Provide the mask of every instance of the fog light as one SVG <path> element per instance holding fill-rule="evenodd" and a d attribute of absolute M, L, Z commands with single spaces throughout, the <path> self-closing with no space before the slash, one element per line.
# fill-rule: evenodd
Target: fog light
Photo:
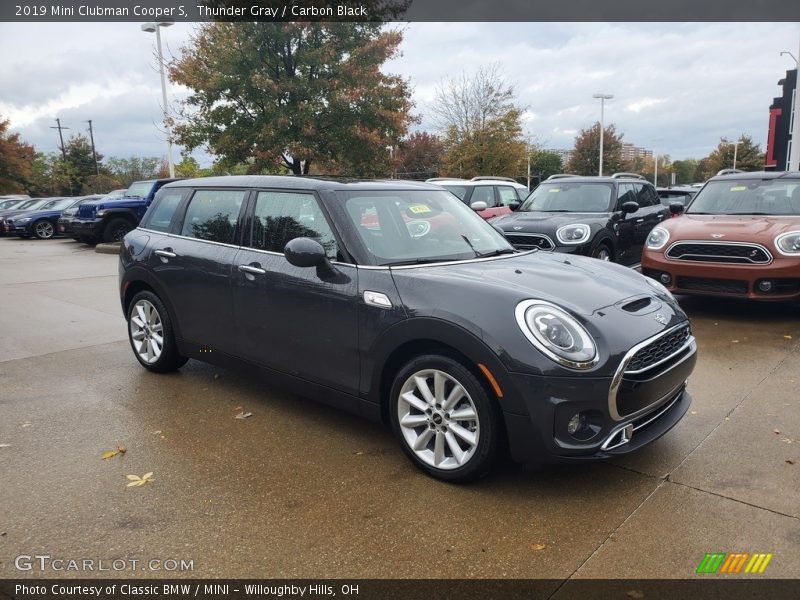
<path fill-rule="evenodd" d="M 570 435 L 574 435 L 585 427 L 586 423 L 586 416 L 582 413 L 577 413 L 572 416 L 567 425 L 567 431 Z"/>
<path fill-rule="evenodd" d="M 761 292 L 768 292 L 772 291 L 773 287 L 773 282 L 769 280 L 761 280 L 763 281 L 759 282 L 758 287 Z"/>
<path fill-rule="evenodd" d="M 672 279 L 670 274 L 666 273 L 661 273 L 659 277 L 660 282 L 664 285 L 668 285 L 671 283 Z"/>

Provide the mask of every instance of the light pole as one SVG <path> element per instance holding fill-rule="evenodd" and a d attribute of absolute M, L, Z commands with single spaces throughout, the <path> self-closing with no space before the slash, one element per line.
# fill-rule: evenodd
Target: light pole
<path fill-rule="evenodd" d="M 800 171 L 800 50 L 795 58 L 790 52 L 785 51 L 780 54 L 787 54 L 795 59 L 796 67 L 796 80 L 794 98 L 793 117 L 793 129 L 791 133 L 791 150 L 787 166 L 787 171 Z"/>
<path fill-rule="evenodd" d="M 658 184 L 658 153 L 654 153 L 654 184 L 657 188 Z"/>
<path fill-rule="evenodd" d="M 604 106 L 605 100 L 609 100 L 613 98 L 613 95 L 609 94 L 595 93 L 597 94 L 593 94 L 593 98 L 600 99 L 601 105 L 600 128 L 599 162 L 599 176 L 603 176 L 603 155 L 604 133 Z"/>
<path fill-rule="evenodd" d="M 736 170 L 736 166 L 738 154 L 738 146 L 741 142 L 741 139 L 731 143 L 734 145 L 734 150 L 733 163 L 732 167 L 735 171 Z"/>
<path fill-rule="evenodd" d="M 167 100 L 166 81 L 160 32 L 160 28 L 173 25 L 173 22 L 164 21 L 144 23 L 141 27 L 142 31 L 156 34 L 158 58 L 161 82 L 164 119 L 167 135 L 167 154 L 170 178 L 175 178 L 175 173 L 172 152 L 171 129 L 169 121 L 169 116 Z"/>

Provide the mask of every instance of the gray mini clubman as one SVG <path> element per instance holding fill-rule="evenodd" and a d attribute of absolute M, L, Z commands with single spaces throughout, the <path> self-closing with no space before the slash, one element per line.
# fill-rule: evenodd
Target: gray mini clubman
<path fill-rule="evenodd" d="M 432 185 L 403 182 L 345 182 L 293 177 L 244 176 L 179 181 L 162 187 L 137 229 L 125 236 L 120 265 L 120 295 L 135 358 L 147 369 L 161 373 L 179 368 L 190 358 L 252 369 L 297 392 L 391 425 L 409 459 L 430 475 L 454 482 L 486 475 L 503 443 L 518 462 L 535 462 L 595 459 L 630 452 L 660 437 L 682 418 L 691 401 L 685 387 L 696 361 L 696 347 L 686 315 L 663 286 L 619 265 L 577 256 L 514 249 L 503 236 L 450 193 Z"/>

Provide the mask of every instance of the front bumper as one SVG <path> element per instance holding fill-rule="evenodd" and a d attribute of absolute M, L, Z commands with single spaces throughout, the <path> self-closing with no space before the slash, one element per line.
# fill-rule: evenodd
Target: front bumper
<path fill-rule="evenodd" d="M 2 232 L 4 235 L 15 236 L 20 236 L 31 235 L 31 231 L 30 229 L 31 223 L 19 224 L 20 225 L 14 224 L 8 221 L 3 221 L 2 226 Z"/>
<path fill-rule="evenodd" d="M 58 219 L 56 229 L 58 233 L 65 235 L 72 235 L 72 223 L 77 219 L 71 218 L 66 218 L 62 217 Z"/>
<path fill-rule="evenodd" d="M 97 238 L 101 236 L 103 220 L 101 219 L 94 219 L 90 220 L 80 219 L 76 219 L 70 222 L 70 234 L 74 236 L 81 236 L 89 238 Z"/>
<path fill-rule="evenodd" d="M 692 400 L 686 389 L 687 381 L 695 366 L 697 357 L 695 340 L 690 334 L 683 346 L 668 358 L 642 371 L 629 370 L 628 354 L 613 378 L 547 377 L 509 373 L 519 410 L 504 413 L 512 457 L 518 462 L 538 463 L 580 461 L 600 459 L 633 451 L 653 441 L 667 432 L 682 418 Z M 575 433 L 569 433 L 568 423 L 575 414 L 583 415 L 587 426 Z"/>
<path fill-rule="evenodd" d="M 667 259 L 662 251 L 645 250 L 642 257 L 642 274 L 663 282 L 662 275 L 667 274 L 670 280 L 665 286 L 673 293 L 678 294 L 737 297 L 759 300 L 790 300 L 800 298 L 800 257 L 789 257 L 775 253 L 772 263 L 763 265 L 750 265 L 684 261 Z M 770 282 L 770 289 L 766 291 L 760 287 L 765 282 Z"/>

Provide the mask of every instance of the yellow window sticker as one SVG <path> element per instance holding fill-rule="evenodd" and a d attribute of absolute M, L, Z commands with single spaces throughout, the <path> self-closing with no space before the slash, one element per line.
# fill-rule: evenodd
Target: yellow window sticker
<path fill-rule="evenodd" d="M 560 188 L 551 188 L 550 190 L 549 188 L 549 193 L 555 193 L 560 192 Z"/>
<path fill-rule="evenodd" d="M 734 186 L 730 188 L 731 193 L 732 192 L 737 192 L 744 191 L 747 189 L 746 186 Z"/>
<path fill-rule="evenodd" d="M 418 204 L 409 206 L 409 210 L 415 214 L 419 214 L 431 212 L 431 208 L 426 205 Z"/>

